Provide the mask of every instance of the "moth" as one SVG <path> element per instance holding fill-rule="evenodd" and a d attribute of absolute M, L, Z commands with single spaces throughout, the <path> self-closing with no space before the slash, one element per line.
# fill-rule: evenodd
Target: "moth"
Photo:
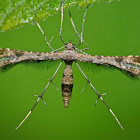
<path fill-rule="evenodd" d="M 100 64 L 104 65 L 113 66 L 137 76 L 140 75 L 140 56 L 131 56 L 133 55 L 125 56 L 104 56 L 90 55 L 84 52 L 85 50 L 89 49 L 89 47 L 85 41 L 83 39 L 83 32 L 85 20 L 85 17 L 87 12 L 88 6 L 87 7 L 85 12 L 84 15 L 81 34 L 79 34 L 76 28 L 72 18 L 71 13 L 70 14 L 70 19 L 75 32 L 79 38 L 79 43 L 78 41 L 77 45 L 73 45 L 71 41 L 67 42 L 66 44 L 61 35 L 62 31 L 63 17 L 63 10 L 64 0 L 62 1 L 61 12 L 61 23 L 59 35 L 64 45 L 64 46 L 56 50 L 54 50 L 50 44 L 50 43 L 52 39 L 48 42 L 47 38 L 38 22 L 35 19 L 35 22 L 44 36 L 47 44 L 52 50 L 49 54 L 49 52 L 31 52 L 27 51 L 15 50 L 7 48 L 0 48 L 0 67 L 28 60 L 41 61 L 50 60 L 54 61 L 57 60 L 61 60 L 61 61 L 58 67 L 41 94 L 39 96 L 37 95 L 33 95 L 38 97 L 38 98 L 35 104 L 23 120 L 17 127 L 15 130 L 17 130 L 24 122 L 29 116 L 32 112 L 40 100 L 42 100 L 46 106 L 45 100 L 44 102 L 43 96 L 46 90 L 52 81 L 59 69 L 63 61 L 64 61 L 65 65 L 64 73 L 63 73 L 61 85 L 62 89 L 62 95 L 64 103 L 64 107 L 68 107 L 72 92 L 73 86 L 73 80 L 72 63 L 75 62 L 78 68 L 97 95 L 98 99 L 96 101 L 96 105 L 99 98 L 102 102 L 103 102 L 110 112 L 114 117 L 121 128 L 123 131 L 124 129 L 120 122 L 112 110 L 106 103 L 101 96 L 106 94 L 107 93 L 101 94 L 99 93 L 87 77 L 78 64 L 77 61 L 85 62 L 89 63 Z M 83 49 L 78 49 L 82 42 L 83 43 L 87 46 Z M 65 48 L 65 50 L 63 51 L 57 51 L 61 49 L 62 49 Z"/>

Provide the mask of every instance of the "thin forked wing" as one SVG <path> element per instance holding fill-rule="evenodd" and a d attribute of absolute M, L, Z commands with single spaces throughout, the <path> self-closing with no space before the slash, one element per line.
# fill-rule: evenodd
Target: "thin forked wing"
<path fill-rule="evenodd" d="M 77 54 L 77 60 L 84 62 L 94 63 L 99 64 L 111 65 L 123 70 L 129 72 L 134 75 L 140 75 L 140 56 L 134 56 L 130 55 L 128 56 L 101 56 L 93 55 L 95 56 L 89 55 Z"/>
<path fill-rule="evenodd" d="M 0 67 L 6 66 L 7 65 L 16 63 L 27 60 L 56 60 L 58 59 L 57 54 L 53 53 L 35 52 L 23 51 L 17 50 L 6 48 L 7 49 L 3 48 L 0 48 Z"/>
<path fill-rule="evenodd" d="M 133 74 L 134 75 L 140 75 L 140 56 L 131 56 L 133 55 L 127 56 L 105 56 L 89 55 L 77 53 L 74 51 L 69 51 L 71 50 L 66 51 L 51 53 L 45 52 L 32 52 L 16 50 L 8 49 L 4 49 L 0 48 L 0 67 L 10 64 L 16 63 L 27 60 L 58 60 L 58 59 L 70 61 L 72 60 L 73 61 L 78 60 L 82 62 L 85 62 L 99 64 L 111 65 L 123 70 L 127 71 Z"/>

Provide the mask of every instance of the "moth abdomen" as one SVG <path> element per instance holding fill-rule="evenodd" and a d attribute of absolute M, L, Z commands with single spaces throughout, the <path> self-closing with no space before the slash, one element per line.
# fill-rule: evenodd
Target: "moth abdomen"
<path fill-rule="evenodd" d="M 66 107 L 68 107 L 71 96 L 73 85 L 73 78 L 72 65 L 72 61 L 70 62 L 65 62 L 66 65 L 65 68 L 63 75 L 62 82 L 61 87 L 62 85 L 62 95 L 64 103 L 64 107 L 68 108 Z"/>
<path fill-rule="evenodd" d="M 68 107 L 71 96 L 73 85 L 74 84 L 69 85 L 65 84 L 67 85 L 63 84 L 62 85 L 62 95 L 64 103 L 64 107 L 68 108 L 66 107 Z"/>

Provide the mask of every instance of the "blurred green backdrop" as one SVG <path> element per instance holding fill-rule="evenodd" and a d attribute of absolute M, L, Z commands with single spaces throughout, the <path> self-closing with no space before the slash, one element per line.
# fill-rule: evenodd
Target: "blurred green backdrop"
<path fill-rule="evenodd" d="M 13 131 L 28 113 L 36 101 L 36 97 L 32 97 L 33 94 L 40 94 L 48 82 L 45 77 L 51 78 L 60 62 L 45 62 L 37 63 L 21 63 L 5 71 L 0 73 L 0 133 L 1 139 L 13 140 L 22 139 L 20 140 L 37 139 L 47 139 L 52 140 L 59 139 L 88 140 L 92 139 L 105 140 L 131 139 L 136 140 L 140 138 L 140 120 L 139 122 L 140 114 L 139 110 L 140 104 L 139 100 L 140 96 L 140 79 L 132 78 L 119 70 L 114 68 L 110 68 L 88 64 L 78 63 L 89 78 L 93 78 L 92 83 L 100 93 L 109 92 L 111 93 L 103 97 L 105 100 L 115 113 L 125 129 L 126 133 L 123 133 L 113 117 L 102 102 L 100 100 L 95 108 L 94 105 L 97 97 L 89 85 L 87 86 L 82 94 L 79 94 L 86 83 L 86 81 L 74 63 L 73 64 L 74 85 L 70 104 L 68 109 L 64 108 L 63 101 L 61 95 L 51 83 L 44 96 L 44 98 L 48 105 L 47 109 L 42 102 L 39 103 L 31 115 L 18 131 L 12 133 Z M 140 0 L 122 0 L 118 2 L 106 3 L 97 4 L 89 7 L 85 22 L 84 35 L 84 39 L 90 47 L 90 50 L 85 51 L 90 54 L 105 55 L 140 55 L 140 41 L 139 37 L 140 33 L 140 19 L 139 15 L 140 11 Z M 22 50 L 46 52 L 50 51 L 49 47 L 46 44 L 45 39 L 36 25 L 26 25 L 23 27 L 4 32 L 0 32 L 0 48 L 9 48 Z M 55 49 L 64 46 L 59 37 L 60 21 L 61 14 L 59 13 L 44 20 L 39 22 L 49 40 L 53 35 L 54 38 L 51 44 Z M 67 43 L 70 39 L 74 43 L 76 43 L 78 39 L 71 25 L 69 17 L 69 10 L 64 10 L 64 17 L 62 37 Z M 80 33 L 85 8 L 80 9 L 76 6 L 70 9 L 72 13 L 73 19 L 78 30 Z M 64 68 L 64 64 L 63 64 L 53 81 L 57 87 L 61 88 L 61 81 Z"/>

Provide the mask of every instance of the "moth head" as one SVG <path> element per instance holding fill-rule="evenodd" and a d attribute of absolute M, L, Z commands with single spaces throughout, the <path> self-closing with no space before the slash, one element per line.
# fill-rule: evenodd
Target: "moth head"
<path fill-rule="evenodd" d="M 71 41 L 71 39 L 67 45 L 66 43 L 65 49 L 68 50 L 74 50 L 74 46 Z"/>

